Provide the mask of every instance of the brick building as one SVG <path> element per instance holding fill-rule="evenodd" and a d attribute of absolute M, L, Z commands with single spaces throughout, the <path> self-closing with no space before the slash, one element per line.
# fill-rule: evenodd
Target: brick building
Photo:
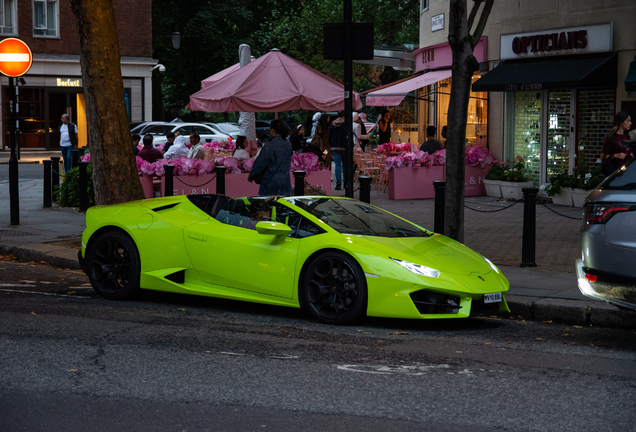
<path fill-rule="evenodd" d="M 59 127 L 61 114 L 68 113 L 79 128 L 80 147 L 86 144 L 86 121 L 84 107 L 84 99 L 79 58 L 79 37 L 75 20 L 68 0 L 1 0 L 0 5 L 0 38 L 17 37 L 29 45 L 33 54 L 33 64 L 28 73 L 23 76 L 24 84 L 19 85 L 20 102 L 19 106 L 20 148 L 25 149 L 59 149 Z M 125 102 L 130 122 L 140 122 L 151 118 L 152 92 L 151 78 L 153 66 L 158 62 L 152 59 L 152 0 L 113 0 L 120 48 L 122 77 L 125 90 Z M 9 114 L 8 89 L 8 77 L 1 76 L 2 125 L 1 150 L 9 150 L 8 118 Z"/>

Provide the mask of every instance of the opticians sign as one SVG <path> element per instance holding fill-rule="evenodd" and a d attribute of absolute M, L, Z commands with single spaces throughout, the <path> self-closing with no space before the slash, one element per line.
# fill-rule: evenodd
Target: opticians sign
<path fill-rule="evenodd" d="M 500 60 L 559 55 L 583 53 L 608 52 L 612 50 L 612 43 L 613 27 L 612 23 L 584 26 L 516 34 L 501 35 L 500 54 Z"/>
<path fill-rule="evenodd" d="M 18 77 L 24 75 L 31 68 L 32 62 L 32 53 L 28 45 L 20 39 L 12 38 L 7 38 L 0 41 L 0 73 L 10 77 Z"/>

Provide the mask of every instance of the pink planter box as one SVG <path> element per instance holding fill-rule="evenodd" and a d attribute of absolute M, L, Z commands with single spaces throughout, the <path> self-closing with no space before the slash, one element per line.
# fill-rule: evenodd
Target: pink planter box
<path fill-rule="evenodd" d="M 484 185 L 483 181 L 490 169 L 492 165 L 487 165 L 486 167 L 482 168 L 478 166 L 475 167 L 471 166 L 465 166 L 465 196 L 482 196 L 486 195 L 485 185 Z"/>
<path fill-rule="evenodd" d="M 216 181 L 215 174 L 209 174 L 200 176 L 173 176 L 173 195 L 210 194 L 216 193 Z M 227 174 L 225 177 L 225 183 L 226 195 L 231 197 L 250 196 L 258 196 L 259 185 L 252 182 L 248 182 L 248 173 L 241 173 L 239 174 Z M 331 173 L 328 171 L 317 171 L 308 173 L 305 179 L 309 184 L 316 187 L 320 186 L 324 189 L 327 195 L 331 195 Z M 153 185 L 160 185 L 162 197 L 165 185 L 165 177 L 154 177 L 154 184 L 152 176 L 140 176 L 140 180 L 143 186 L 145 198 L 153 198 Z M 294 178 L 293 173 L 290 174 L 293 189 L 294 186 Z"/>
<path fill-rule="evenodd" d="M 429 166 L 431 167 L 403 168 L 390 168 L 388 180 L 389 199 L 395 200 L 408 199 L 413 199 L 434 198 L 435 194 L 434 192 L 433 181 L 440 180 L 444 180 L 445 171 L 445 167 L 441 166 Z"/>

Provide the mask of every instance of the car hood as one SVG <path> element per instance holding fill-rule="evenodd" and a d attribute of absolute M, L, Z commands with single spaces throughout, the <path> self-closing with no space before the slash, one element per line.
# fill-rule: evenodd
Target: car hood
<path fill-rule="evenodd" d="M 483 274 L 490 272 L 493 268 L 482 256 L 464 245 L 443 235 L 435 234 L 429 237 L 405 237 L 393 238 L 369 236 L 363 236 L 369 242 L 368 246 L 374 247 L 377 253 L 386 253 L 388 257 L 411 262 L 433 268 L 445 273 L 462 274 L 478 273 Z"/>

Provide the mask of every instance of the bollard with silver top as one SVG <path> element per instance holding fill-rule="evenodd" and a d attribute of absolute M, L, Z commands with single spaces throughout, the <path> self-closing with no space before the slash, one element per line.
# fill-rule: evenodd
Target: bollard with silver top
<path fill-rule="evenodd" d="M 520 265 L 522 267 L 536 267 L 535 258 L 536 230 L 536 197 L 538 192 L 538 188 L 523 188 L 522 191 L 524 195 L 524 212 L 523 223 L 522 246 L 522 261 Z"/>
<path fill-rule="evenodd" d="M 366 203 L 370 204 L 370 198 L 371 184 L 372 178 L 369 176 L 359 176 L 360 189 L 359 196 L 360 201 L 366 202 Z"/>
<path fill-rule="evenodd" d="M 215 166 L 216 180 L 216 194 L 221 195 L 225 195 L 226 191 L 225 184 L 225 176 L 226 168 L 228 167 L 222 166 Z"/>
<path fill-rule="evenodd" d="M 164 183 L 164 192 L 163 196 L 173 196 L 173 182 L 174 166 L 172 165 L 164 165 L 165 174 Z"/>
<path fill-rule="evenodd" d="M 293 170 L 294 180 L 294 195 L 297 196 L 301 196 L 305 195 L 305 187 L 304 189 L 305 178 L 306 172 L 302 170 L 295 170 L 294 172 Z"/>

